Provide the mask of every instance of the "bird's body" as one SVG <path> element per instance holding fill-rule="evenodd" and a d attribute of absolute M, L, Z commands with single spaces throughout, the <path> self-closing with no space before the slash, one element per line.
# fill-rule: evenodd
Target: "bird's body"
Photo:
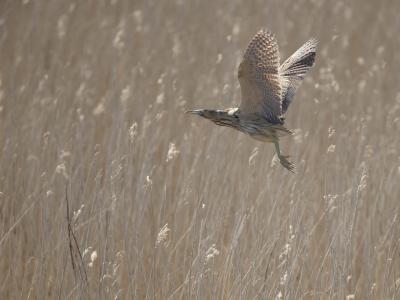
<path fill-rule="evenodd" d="M 287 159 L 288 157 L 281 154 L 279 146 L 279 138 L 293 133 L 284 126 L 284 120 L 283 116 L 287 110 L 297 89 L 309 68 L 314 64 L 317 41 L 312 38 L 301 47 L 280 66 L 279 61 L 279 51 L 275 37 L 268 31 L 260 30 L 253 38 L 248 46 L 238 70 L 238 77 L 241 88 L 242 101 L 240 107 L 221 110 L 213 110 L 203 109 L 188 111 L 211 120 L 218 125 L 231 127 L 244 133 L 259 141 L 274 143 L 276 151 L 282 165 L 289 170 L 293 172 L 295 168 L 294 164 Z"/>

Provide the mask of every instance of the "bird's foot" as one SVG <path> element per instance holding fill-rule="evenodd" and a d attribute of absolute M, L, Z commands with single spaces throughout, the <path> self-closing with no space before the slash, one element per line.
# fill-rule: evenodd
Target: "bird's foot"
<path fill-rule="evenodd" d="M 295 173 L 296 169 L 296 167 L 294 163 L 288 160 L 289 156 L 280 155 L 279 157 L 281 165 L 285 168 L 289 170 L 290 172 Z"/>

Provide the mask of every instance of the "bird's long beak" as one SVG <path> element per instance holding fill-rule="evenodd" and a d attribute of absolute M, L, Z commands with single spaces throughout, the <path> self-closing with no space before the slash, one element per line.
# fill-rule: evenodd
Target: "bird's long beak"
<path fill-rule="evenodd" d="M 203 111 L 202 109 L 198 109 L 196 110 L 190 110 L 186 111 L 186 113 L 197 114 L 195 115 L 203 116 Z"/>

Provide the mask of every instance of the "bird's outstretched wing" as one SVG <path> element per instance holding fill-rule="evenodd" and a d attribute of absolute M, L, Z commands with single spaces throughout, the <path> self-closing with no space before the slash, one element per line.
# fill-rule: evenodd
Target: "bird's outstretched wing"
<path fill-rule="evenodd" d="M 316 39 L 311 39 L 304 44 L 282 64 L 279 68 L 279 75 L 281 76 L 282 90 L 282 113 L 285 113 L 293 99 L 295 93 L 298 87 L 299 87 L 307 72 L 313 65 L 315 60 L 316 53 L 316 49 L 318 42 Z"/>
<path fill-rule="evenodd" d="M 268 31 L 260 30 L 253 38 L 250 42 L 245 53 L 242 61 L 239 67 L 238 76 L 241 88 L 242 101 L 240 107 L 241 112 L 247 114 L 253 114 L 255 113 L 263 115 L 270 123 L 281 123 L 280 117 L 282 113 L 281 98 L 281 86 L 278 69 L 279 67 L 279 51 L 276 39 L 272 33 Z"/>

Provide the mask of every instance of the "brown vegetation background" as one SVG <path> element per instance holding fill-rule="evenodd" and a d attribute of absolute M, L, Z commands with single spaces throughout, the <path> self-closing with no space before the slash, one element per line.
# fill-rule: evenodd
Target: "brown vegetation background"
<path fill-rule="evenodd" d="M 399 245 L 400 149 L 400 70 L 399 1 L 277 1 L 239 1 L 235 0 L 197 1 L 170 0 L 162 1 L 96 0 L 88 1 L 12 1 L 0 2 L 0 299 L 377 299 L 399 299 L 400 277 Z M 273 145 L 259 143 L 242 134 L 184 113 L 185 109 L 233 107 L 241 102 L 236 72 L 243 52 L 252 35 L 263 26 L 276 33 L 283 60 L 311 36 L 320 39 L 316 64 L 301 87 L 287 115 L 287 126 L 297 132 L 296 137 L 283 139 L 282 148 L 298 164 L 298 175 L 293 175 L 275 162 Z"/>

